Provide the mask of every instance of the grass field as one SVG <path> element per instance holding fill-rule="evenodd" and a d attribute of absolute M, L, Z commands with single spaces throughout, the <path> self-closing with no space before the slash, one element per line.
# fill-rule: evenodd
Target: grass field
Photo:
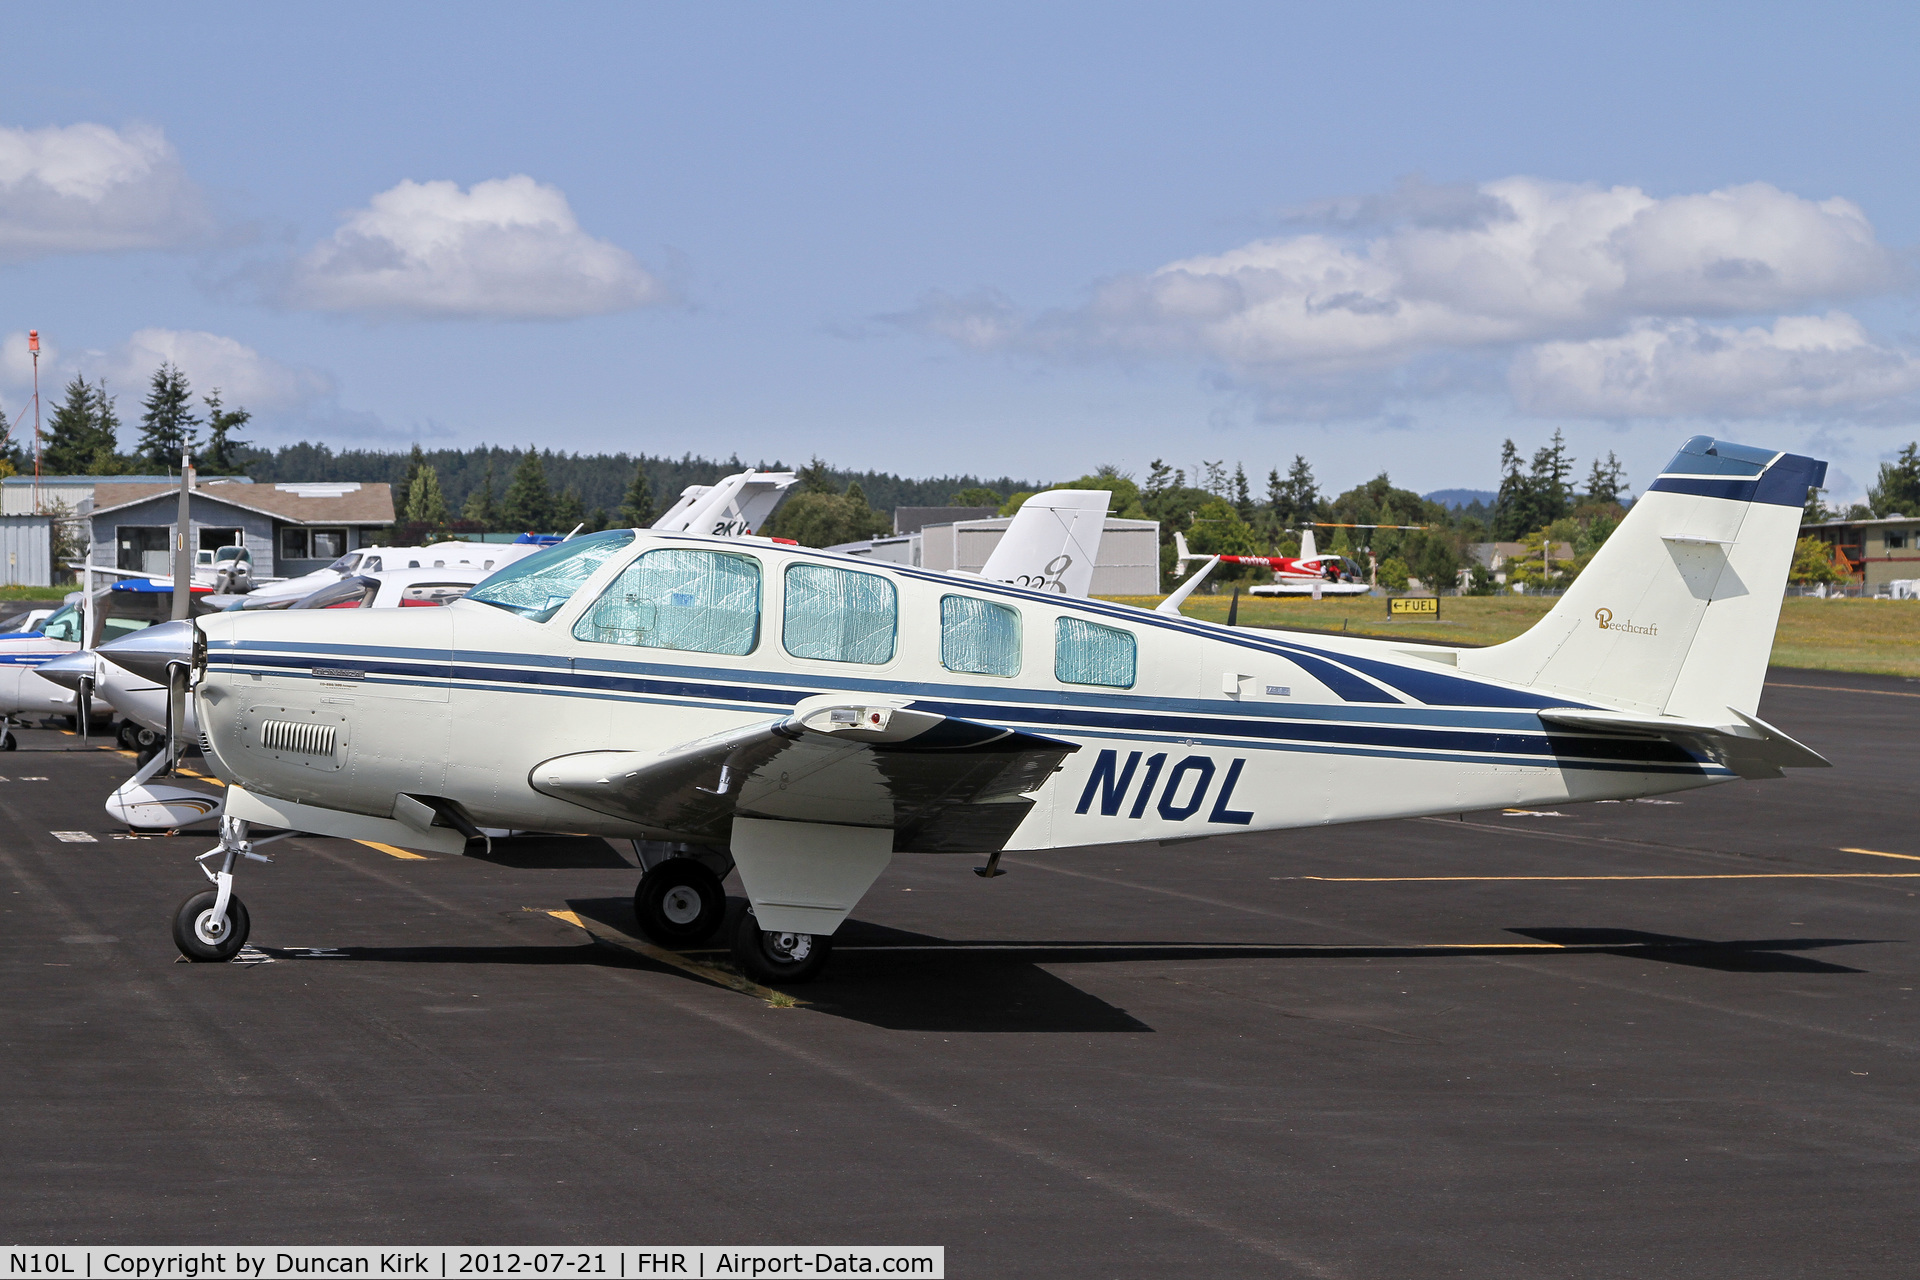
<path fill-rule="evenodd" d="M 1773 653 L 1775 665 L 1827 670 L 1920 677 L 1920 601 L 1791 598 L 1784 601 Z M 1556 603 L 1551 598 L 1511 596 L 1445 598 L 1439 621 L 1388 621 L 1384 599 L 1366 597 L 1322 600 L 1257 598 L 1242 596 L 1238 616 L 1240 625 L 1328 631 L 1479 646 L 1498 643 L 1526 630 Z M 1181 610 L 1189 617 L 1225 622 L 1229 596 L 1191 596 Z M 1152 608 L 1160 597 L 1113 597 L 1126 603 Z"/>

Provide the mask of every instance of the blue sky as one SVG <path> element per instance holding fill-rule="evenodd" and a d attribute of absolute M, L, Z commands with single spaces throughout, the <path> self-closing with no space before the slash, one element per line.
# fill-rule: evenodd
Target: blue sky
<path fill-rule="evenodd" d="M 1503 437 L 1530 449 L 1561 428 L 1581 461 L 1616 450 L 1637 487 L 1696 430 L 1831 458 L 1836 497 L 1852 497 L 1920 427 L 1920 328 L 1915 322 L 1917 23 L 1912 7 L 1436 6 L 334 6 L 73 6 L 15 14 L 0 84 L 0 406 L 22 409 L 25 329 L 44 334 L 43 396 L 76 369 L 109 377 L 129 418 L 146 372 L 163 356 L 255 410 L 257 440 L 323 439 L 340 446 L 492 442 L 805 459 L 900 471 L 1068 477 L 1102 463 L 1241 461 L 1257 476 L 1301 453 L 1337 488 L 1384 470 L 1415 488 L 1491 487 Z"/>

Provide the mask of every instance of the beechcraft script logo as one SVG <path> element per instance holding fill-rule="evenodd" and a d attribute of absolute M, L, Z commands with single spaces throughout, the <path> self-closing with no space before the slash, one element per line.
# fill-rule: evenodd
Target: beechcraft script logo
<path fill-rule="evenodd" d="M 1657 636 L 1657 623 L 1640 626 L 1627 621 L 1615 621 L 1613 613 L 1610 609 L 1603 607 L 1596 610 L 1594 615 L 1600 629 L 1646 636 Z"/>

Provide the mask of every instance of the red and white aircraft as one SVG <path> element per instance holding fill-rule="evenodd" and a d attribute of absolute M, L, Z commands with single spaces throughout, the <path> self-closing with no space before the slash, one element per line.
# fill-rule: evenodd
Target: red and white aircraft
<path fill-rule="evenodd" d="M 1318 553 L 1313 529 L 1309 528 L 1302 531 L 1300 554 L 1296 557 L 1219 555 L 1218 563 L 1261 566 L 1274 570 L 1273 582 L 1248 587 L 1249 594 L 1260 595 L 1312 594 L 1317 590 L 1320 595 L 1363 595 L 1372 590 L 1366 566 L 1348 557 Z M 1184 574 L 1189 562 L 1217 558 L 1191 552 L 1182 533 L 1175 532 L 1177 572 Z"/>

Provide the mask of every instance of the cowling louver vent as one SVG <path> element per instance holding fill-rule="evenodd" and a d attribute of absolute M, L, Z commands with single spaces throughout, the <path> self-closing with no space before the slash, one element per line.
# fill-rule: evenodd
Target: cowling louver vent
<path fill-rule="evenodd" d="M 334 725 L 267 719 L 260 723 L 260 744 L 268 750 L 314 756 L 332 756 L 336 750 L 337 730 Z"/>

